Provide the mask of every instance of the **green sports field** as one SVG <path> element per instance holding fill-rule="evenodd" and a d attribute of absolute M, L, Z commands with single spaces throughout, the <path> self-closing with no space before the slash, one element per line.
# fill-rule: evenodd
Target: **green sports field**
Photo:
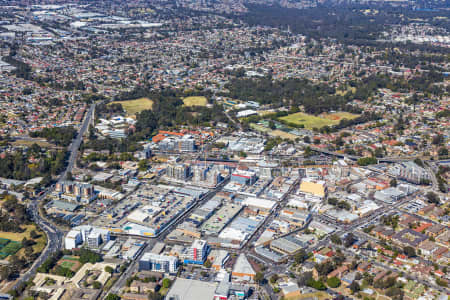
<path fill-rule="evenodd" d="M 7 239 L 1 238 L 0 241 L 0 259 L 3 259 L 9 256 L 17 253 L 22 247 L 21 243 Z"/>
<path fill-rule="evenodd" d="M 153 101 L 147 98 L 138 98 L 138 99 L 122 101 L 115 101 L 111 103 L 116 104 L 121 104 L 123 108 L 127 113 L 127 115 L 135 115 L 135 114 L 144 110 L 152 109 L 153 105 Z"/>
<path fill-rule="evenodd" d="M 202 96 L 191 96 L 183 99 L 183 102 L 185 106 L 206 106 L 208 102 L 206 97 Z"/>
<path fill-rule="evenodd" d="M 0 260 L 13 254 L 15 254 L 19 257 L 23 257 L 25 254 L 24 248 L 22 248 L 21 242 L 24 238 L 31 239 L 30 234 L 33 230 L 37 232 L 39 236 L 33 241 L 37 242 L 32 246 L 34 253 L 40 253 L 45 247 L 47 243 L 47 239 L 45 234 L 34 224 L 27 225 L 22 225 L 21 228 L 25 230 L 22 232 L 6 232 L 0 231 Z"/>
<path fill-rule="evenodd" d="M 280 121 L 297 125 L 304 125 L 305 128 L 309 129 L 316 128 L 320 128 L 326 126 L 330 126 L 338 124 L 342 119 L 355 119 L 360 115 L 344 112 L 340 112 L 328 114 L 323 114 L 316 116 L 300 112 L 293 114 L 283 117 L 279 118 Z"/>
<path fill-rule="evenodd" d="M 65 268 L 72 269 L 72 268 L 75 264 L 75 262 L 65 261 L 63 261 L 60 265 Z"/>

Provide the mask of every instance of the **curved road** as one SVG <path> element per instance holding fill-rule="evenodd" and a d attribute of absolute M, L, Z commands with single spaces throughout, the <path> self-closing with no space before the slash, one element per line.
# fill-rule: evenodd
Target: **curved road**
<path fill-rule="evenodd" d="M 28 208 L 31 218 L 47 235 L 47 246 L 33 264 L 28 271 L 23 274 L 15 283 L 12 288 L 15 289 L 21 284 L 26 282 L 32 278 L 41 264 L 53 253 L 61 249 L 63 245 L 63 238 L 65 233 L 53 224 L 41 216 L 39 212 L 39 204 L 46 196 L 52 192 L 54 186 L 51 186 L 40 196 L 36 200 L 32 201 Z M 66 178 L 68 172 L 71 172 L 74 166 L 78 151 L 81 144 L 82 138 L 90 123 L 93 112 L 95 108 L 95 104 L 92 104 L 89 110 L 86 114 L 85 117 L 76 137 L 71 144 L 68 149 L 70 153 L 66 169 L 59 177 L 58 183 Z"/>

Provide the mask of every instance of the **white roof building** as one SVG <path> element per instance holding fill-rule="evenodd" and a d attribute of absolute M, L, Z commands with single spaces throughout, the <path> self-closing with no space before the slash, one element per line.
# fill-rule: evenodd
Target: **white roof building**
<path fill-rule="evenodd" d="M 215 290 L 217 286 L 217 283 L 208 282 L 204 281 L 187 279 L 181 278 L 177 278 L 166 296 L 166 299 L 189 300 L 195 300 L 204 299 L 206 300 L 214 298 Z"/>
<path fill-rule="evenodd" d="M 226 227 L 219 235 L 219 238 L 226 239 L 228 239 L 242 241 L 246 240 L 249 234 L 241 230 L 230 227 Z"/>
<path fill-rule="evenodd" d="M 66 249 L 70 250 L 75 248 L 82 243 L 82 239 L 80 231 L 76 230 L 72 230 L 70 231 L 69 231 L 65 238 L 65 249 Z"/>
<path fill-rule="evenodd" d="M 233 268 L 232 274 L 233 280 L 238 281 L 245 281 L 252 282 L 254 277 L 256 273 L 247 258 L 245 254 L 240 254 Z"/>
<path fill-rule="evenodd" d="M 238 112 L 236 116 L 239 118 L 243 117 L 247 117 L 252 115 L 256 115 L 258 113 L 254 110 L 252 110 L 248 109 L 250 110 L 245 110 Z"/>
<path fill-rule="evenodd" d="M 255 207 L 267 210 L 271 210 L 275 207 L 277 203 L 276 201 L 268 200 L 260 198 L 254 197 L 247 197 L 242 203 L 242 205 L 251 206 L 251 207 Z"/>

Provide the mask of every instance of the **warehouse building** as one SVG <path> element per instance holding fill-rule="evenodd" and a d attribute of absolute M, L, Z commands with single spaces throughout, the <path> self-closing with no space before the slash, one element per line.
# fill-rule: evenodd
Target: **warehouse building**
<path fill-rule="evenodd" d="M 234 266 L 232 271 L 232 275 L 233 281 L 240 281 L 253 282 L 256 273 L 245 255 L 246 254 L 240 254 Z"/>
<path fill-rule="evenodd" d="M 327 190 L 326 184 L 325 181 L 320 180 L 316 180 L 309 178 L 304 178 L 301 183 L 300 186 L 300 192 L 306 193 L 307 194 L 311 194 L 315 196 L 323 198 L 326 196 Z"/>
<path fill-rule="evenodd" d="M 183 278 L 177 278 L 167 294 L 165 299 L 176 300 L 197 300 L 201 299 L 210 300 L 214 299 L 215 291 L 217 287 L 217 283 L 204 281 L 187 279 Z"/>
<path fill-rule="evenodd" d="M 282 254 L 291 255 L 302 249 L 306 248 L 308 245 L 306 242 L 302 241 L 297 238 L 293 236 L 287 236 L 282 238 L 274 240 L 270 243 L 270 248 L 274 251 L 278 252 Z"/>

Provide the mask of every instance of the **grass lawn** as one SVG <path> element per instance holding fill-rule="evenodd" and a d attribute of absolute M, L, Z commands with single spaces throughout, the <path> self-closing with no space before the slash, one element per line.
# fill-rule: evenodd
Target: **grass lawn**
<path fill-rule="evenodd" d="M 189 97 L 183 98 L 184 106 L 206 106 L 208 102 L 205 96 L 191 96 Z"/>
<path fill-rule="evenodd" d="M 57 265 L 71 270 L 74 272 L 75 272 L 81 267 L 81 263 L 78 261 L 78 257 L 72 256 L 63 256 L 57 263 Z"/>
<path fill-rule="evenodd" d="M 21 242 L 24 237 L 29 238 L 31 230 L 36 230 L 34 225 L 26 225 L 21 227 L 27 230 L 21 233 L 11 232 L 6 232 L 0 231 L 0 238 L 10 239 L 11 240 Z"/>
<path fill-rule="evenodd" d="M 38 139 L 35 140 L 17 140 L 11 143 L 14 146 L 18 146 L 16 147 L 23 146 L 30 146 L 35 143 L 39 145 L 41 147 L 48 148 L 53 147 L 55 146 L 45 141 Z"/>
<path fill-rule="evenodd" d="M 124 109 L 127 113 L 127 115 L 135 115 L 135 114 L 144 110 L 152 109 L 153 105 L 153 101 L 147 98 L 139 98 L 134 100 L 118 101 L 111 102 L 114 104 L 121 104 Z"/>
<path fill-rule="evenodd" d="M 303 124 L 307 129 L 320 128 L 326 126 L 330 126 L 338 124 L 342 119 L 353 119 L 358 117 L 359 115 L 349 113 L 345 112 L 341 112 L 328 114 L 323 114 L 316 116 L 307 114 L 300 112 L 293 114 L 283 117 L 279 118 L 279 120 L 289 123 L 299 125 Z"/>
<path fill-rule="evenodd" d="M 72 269 L 72 268 L 75 264 L 75 262 L 67 261 L 62 261 L 60 265 L 63 267 L 68 269 Z"/>
<path fill-rule="evenodd" d="M 270 132 L 269 135 L 276 137 L 278 136 L 284 139 L 289 139 L 294 140 L 299 137 L 295 135 L 281 130 L 274 130 Z"/>
<path fill-rule="evenodd" d="M 270 132 L 271 130 L 269 128 L 262 126 L 258 124 L 252 123 L 251 122 L 249 126 L 251 127 L 251 128 L 261 132 Z"/>
<path fill-rule="evenodd" d="M 278 136 L 284 139 L 289 139 L 294 140 L 299 137 L 295 135 L 290 133 L 285 132 L 281 130 L 275 129 L 277 130 L 272 130 L 268 128 L 258 124 L 252 123 L 251 122 L 249 126 L 253 129 L 258 131 L 267 133 L 271 136 L 275 137 L 279 137 Z"/>

